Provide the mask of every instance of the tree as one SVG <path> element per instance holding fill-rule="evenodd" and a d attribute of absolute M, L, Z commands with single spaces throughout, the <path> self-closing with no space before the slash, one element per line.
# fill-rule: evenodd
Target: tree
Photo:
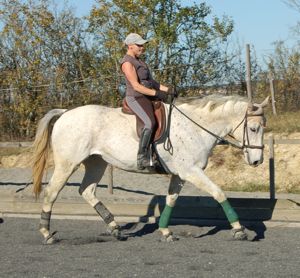
<path fill-rule="evenodd" d="M 230 35 L 233 30 L 233 21 L 225 16 L 221 18 L 213 16 L 210 7 L 204 3 L 191 5 L 187 7 L 181 5 L 179 0 L 98 0 L 87 18 L 78 18 L 67 5 L 60 11 L 53 5 L 51 0 L 0 0 L 0 104 L 0 120 L 2 132 L 11 138 L 28 138 L 33 137 L 37 120 L 49 109 L 57 107 L 69 108 L 90 103 L 94 103 L 117 107 L 121 98 L 118 88 L 122 78 L 119 61 L 127 51 L 122 43 L 128 33 L 137 32 L 149 40 L 145 58 L 159 81 L 182 88 L 181 95 L 197 93 L 202 87 L 223 84 L 230 85 L 240 81 L 243 94 L 244 70 L 240 52 L 235 53 L 230 50 Z"/>
<path fill-rule="evenodd" d="M 93 70 L 93 56 L 86 45 L 83 21 L 75 17 L 73 13 L 67 9 L 57 13 L 48 0 L 33 0 L 25 2 L 18 0 L 0 0 L 0 17 L 2 28 L 0 35 L 0 73 L 2 77 L 0 82 L 1 90 L 1 103 L 3 103 L 3 115 L 4 130 L 10 133 L 10 137 L 21 137 L 33 135 L 34 124 L 40 114 L 52 107 L 59 106 L 73 106 L 89 102 L 90 94 L 88 84 L 77 82 L 91 77 Z"/>
<path fill-rule="evenodd" d="M 89 29 L 95 36 L 94 46 L 102 57 L 103 67 L 108 75 L 119 72 L 119 61 L 125 52 L 122 42 L 129 32 L 137 32 L 148 39 L 146 58 L 156 77 L 162 82 L 173 84 L 182 87 L 197 87 L 218 82 L 224 78 L 222 71 L 224 64 L 224 46 L 233 29 L 233 21 L 226 17 L 221 19 L 211 16 L 211 9 L 204 3 L 183 7 L 178 0 L 145 0 L 141 1 L 133 0 L 98 0 L 97 5 L 92 10 L 89 17 Z"/>
<path fill-rule="evenodd" d="M 282 40 L 275 43 L 275 49 L 274 54 L 270 55 L 268 59 L 268 67 L 269 71 L 273 77 L 276 82 L 276 97 L 277 107 L 282 111 L 299 110 L 300 106 L 300 96 L 299 92 L 300 82 L 300 53 L 297 48 L 287 48 Z"/>
<path fill-rule="evenodd" d="M 286 3 L 286 5 L 290 7 L 293 11 L 296 11 L 300 13 L 300 1 L 298 0 L 283 0 L 284 3 Z M 297 21 L 294 27 L 292 27 L 293 34 L 297 36 L 299 40 L 300 32 L 300 21 Z"/>
<path fill-rule="evenodd" d="M 300 60 L 299 43 L 294 46 L 296 47 L 287 47 L 283 41 L 274 42 L 275 49 L 273 53 L 269 55 L 266 59 L 266 63 L 269 71 L 263 74 L 266 80 L 270 74 L 275 81 L 276 93 L 276 107 L 281 111 L 299 110 L 300 106 L 300 95 L 299 91 L 300 79 Z M 300 0 L 283 0 L 284 3 L 294 10 L 300 12 Z M 300 34 L 300 22 L 297 22 L 293 28 L 291 33 L 297 38 Z M 268 90 L 268 85 L 266 85 L 264 90 Z M 261 87 L 262 91 L 264 86 Z"/>

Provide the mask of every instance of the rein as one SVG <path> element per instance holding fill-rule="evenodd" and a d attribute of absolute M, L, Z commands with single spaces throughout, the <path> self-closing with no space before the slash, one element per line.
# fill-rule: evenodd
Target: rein
<path fill-rule="evenodd" d="M 249 141 L 249 135 L 247 129 L 247 121 L 248 115 L 247 111 L 242 121 L 234 128 L 233 133 L 244 121 L 243 140 L 243 144 L 242 144 L 231 135 L 229 134 L 230 138 L 231 137 L 239 143 L 236 143 L 228 140 L 223 137 L 221 137 L 202 126 L 196 122 L 187 115 L 174 104 L 175 101 L 173 100 L 170 105 L 170 109 L 171 111 L 173 107 L 185 117 L 198 127 L 200 128 L 217 139 L 222 144 L 226 144 L 230 145 L 239 149 L 249 148 L 254 149 L 264 149 L 264 145 L 260 146 L 258 146 L 246 144 L 246 139 L 248 143 Z M 260 115 L 252 115 L 255 116 L 262 116 Z"/>

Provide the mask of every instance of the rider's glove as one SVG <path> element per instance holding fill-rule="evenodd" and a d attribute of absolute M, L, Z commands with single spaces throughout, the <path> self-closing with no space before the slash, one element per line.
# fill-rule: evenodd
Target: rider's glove
<path fill-rule="evenodd" d="M 166 92 L 158 90 L 155 92 L 155 97 L 156 97 L 160 100 L 166 103 L 168 103 L 168 100 L 169 96 Z"/>

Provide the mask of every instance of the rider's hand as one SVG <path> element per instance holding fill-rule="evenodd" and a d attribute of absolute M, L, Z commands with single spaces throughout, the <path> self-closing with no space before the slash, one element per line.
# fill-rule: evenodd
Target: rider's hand
<path fill-rule="evenodd" d="M 160 100 L 164 102 L 167 102 L 168 101 L 168 97 L 167 93 L 163 91 L 157 90 L 155 93 L 155 97 L 156 97 Z"/>
<path fill-rule="evenodd" d="M 163 91 L 157 90 L 155 94 L 155 98 L 156 97 L 162 101 L 167 104 L 171 104 L 174 98 L 174 95 L 170 94 L 167 94 L 169 93 Z"/>

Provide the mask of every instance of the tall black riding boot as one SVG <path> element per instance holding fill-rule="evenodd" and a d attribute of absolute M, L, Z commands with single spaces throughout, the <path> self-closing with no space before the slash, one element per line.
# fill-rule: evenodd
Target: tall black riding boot
<path fill-rule="evenodd" d="M 140 170 L 142 170 L 146 168 L 146 167 L 150 167 L 150 158 L 148 154 L 148 151 L 151 139 L 152 134 L 152 130 L 150 129 L 146 129 L 145 127 L 142 132 L 139 144 L 139 148 L 137 158 L 137 168 Z"/>

